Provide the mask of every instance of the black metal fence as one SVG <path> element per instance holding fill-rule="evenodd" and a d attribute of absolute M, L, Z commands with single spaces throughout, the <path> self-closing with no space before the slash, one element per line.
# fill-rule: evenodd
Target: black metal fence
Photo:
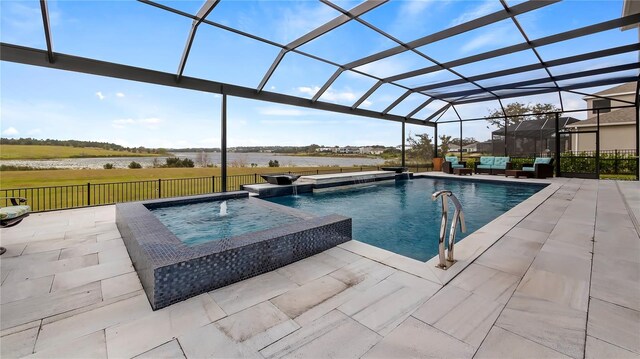
<path fill-rule="evenodd" d="M 124 182 L 100 183 L 90 183 L 71 185 L 24 188 L 0 189 L 0 206 L 8 206 L 11 202 L 5 197 L 25 197 L 33 212 L 38 212 L 118 203 L 163 198 L 204 194 L 222 191 L 222 181 L 220 176 L 148 180 Z M 242 185 L 264 183 L 265 182 L 258 173 L 227 176 L 227 191 L 240 190 Z M 381 167 L 359 167 L 320 169 L 308 171 L 290 171 L 285 173 L 301 175 L 310 175 L 377 170 Z M 425 165 L 415 165 L 409 170 L 424 171 L 431 169 Z"/>

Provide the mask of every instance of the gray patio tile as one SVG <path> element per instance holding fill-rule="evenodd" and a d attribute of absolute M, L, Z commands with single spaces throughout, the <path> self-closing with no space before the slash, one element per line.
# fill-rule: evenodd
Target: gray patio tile
<path fill-rule="evenodd" d="M 516 276 L 473 263 L 449 283 L 465 290 L 482 296 L 488 299 L 497 301 L 503 304 L 507 302 L 514 290 L 519 280 Z"/>
<path fill-rule="evenodd" d="M 414 317 L 428 324 L 432 325 L 446 315 L 472 294 L 472 293 L 451 285 L 447 285 L 421 305 L 412 315 Z"/>
<path fill-rule="evenodd" d="M 126 247 L 123 246 L 104 250 L 98 253 L 99 261 L 101 264 L 109 262 L 114 262 L 124 260 L 130 260 L 130 258 Z"/>
<path fill-rule="evenodd" d="M 37 278 L 16 282 L 12 282 L 2 286 L 0 293 L 0 304 L 4 304 L 18 300 L 46 294 L 50 292 L 51 286 L 54 276 L 50 276 Z"/>
<path fill-rule="evenodd" d="M 8 328 L 0 330 L 0 337 L 4 337 L 13 334 L 34 328 L 39 328 L 42 322 L 42 320 L 35 320 L 30 322 L 29 322 Z"/>
<path fill-rule="evenodd" d="M 381 339 L 379 335 L 336 310 L 331 312 L 260 351 L 265 358 L 293 357 L 302 358 L 334 357 L 347 358 L 359 358 Z"/>
<path fill-rule="evenodd" d="M 77 257 L 89 254 L 98 253 L 102 251 L 118 247 L 124 247 L 122 240 L 117 240 L 113 239 L 113 240 L 104 241 L 100 242 L 92 242 L 62 249 L 60 253 L 60 259 L 64 259 L 73 257 Z"/>
<path fill-rule="evenodd" d="M 541 232 L 550 233 L 556 225 L 556 223 L 552 222 L 538 221 L 530 219 L 526 219 L 516 225 L 516 227 L 530 229 Z"/>
<path fill-rule="evenodd" d="M 614 230 L 605 232 L 596 229 L 594 249 L 595 256 L 602 258 L 614 259 L 616 260 L 621 259 L 626 261 L 640 263 L 640 239 L 635 229 L 625 227 L 621 227 Z"/>
<path fill-rule="evenodd" d="M 20 256 L 26 247 L 27 243 L 21 243 L 17 244 L 7 245 L 3 244 L 3 247 L 5 247 L 6 251 L 4 254 L 2 254 L 3 261 L 8 259 L 9 258 L 13 257 Z"/>
<path fill-rule="evenodd" d="M 470 358 L 474 355 L 475 348 L 448 335 L 410 316 L 394 330 L 364 355 L 363 358 L 379 358 L 384 359 L 395 358 Z"/>
<path fill-rule="evenodd" d="M 187 358 L 260 358 L 260 355 L 255 351 L 240 343 L 234 341 L 228 337 L 212 323 L 205 326 L 193 329 L 177 338 Z"/>
<path fill-rule="evenodd" d="M 145 295 L 138 295 L 138 296 L 66 318 L 61 320 L 42 325 L 36 346 L 37 351 L 44 350 L 50 347 L 67 343 L 94 332 L 123 323 L 129 322 L 145 316 L 151 314 L 152 310 Z"/>
<path fill-rule="evenodd" d="M 390 332 L 439 289 L 437 285 L 425 280 L 404 273 L 398 272 L 350 301 L 342 305 L 338 309 L 364 325 L 382 335 L 386 335 Z M 407 277 L 412 277 L 419 281 L 419 284 L 409 283 L 414 280 Z"/>
<path fill-rule="evenodd" d="M 268 301 L 267 301 L 224 318 L 214 324 L 225 334 L 236 342 L 241 343 L 257 351 L 269 345 L 300 328 L 300 326 Z"/>
<path fill-rule="evenodd" d="M 206 294 L 200 295 L 153 312 L 141 318 L 106 328 L 107 348 L 109 356 L 117 358 L 126 357 L 132 357 L 150 350 L 172 339 L 187 333 L 194 329 L 202 327 L 225 316 L 224 311 Z M 189 356 L 184 346 L 185 353 Z"/>
<path fill-rule="evenodd" d="M 640 310 L 640 286 L 638 286 L 640 273 L 637 272 L 639 264 L 632 262 L 628 262 L 621 259 L 614 261 L 600 258 L 596 253 L 594 257 L 590 296 L 596 298 L 636 310 Z"/>
<path fill-rule="evenodd" d="M 583 357 L 585 336 L 586 313 L 569 307 L 544 300 L 525 296 L 516 292 L 512 297 L 498 319 L 496 325 L 511 332 L 572 357 Z"/>
<path fill-rule="evenodd" d="M 28 244 L 23 253 L 25 254 L 29 254 L 52 251 L 53 250 L 61 250 L 61 249 L 73 247 L 79 244 L 96 243 L 96 235 L 91 235 L 89 236 L 71 239 L 57 239 L 37 242 Z"/>
<path fill-rule="evenodd" d="M 522 277 L 533 261 L 535 254 L 525 255 L 510 252 L 508 249 L 502 248 L 491 248 L 490 250 L 482 254 L 479 258 L 474 261 L 474 263 L 480 265 L 513 275 L 517 277 Z"/>
<path fill-rule="evenodd" d="M 352 240 L 341 244 L 337 247 L 347 250 L 364 257 L 377 261 L 381 261 L 387 258 L 394 253 L 356 240 Z"/>
<path fill-rule="evenodd" d="M 382 263 L 386 265 L 403 271 L 422 278 L 438 284 L 440 283 L 438 279 L 431 269 L 429 265 L 424 262 L 418 261 L 401 255 L 393 254 L 382 261 Z"/>
<path fill-rule="evenodd" d="M 572 277 L 531 268 L 527 273 L 518 287 L 517 292 L 532 298 L 544 299 L 552 302 L 568 306 L 572 308 L 586 312 L 589 299 L 589 280 L 579 280 Z"/>
<path fill-rule="evenodd" d="M 146 352 L 135 357 L 135 359 L 173 359 L 186 358 L 181 348 L 176 339 L 174 339 L 153 349 Z"/>
<path fill-rule="evenodd" d="M 297 284 L 302 285 L 316 279 L 328 274 L 346 265 L 347 263 L 333 256 L 324 253 L 320 253 L 311 257 L 306 258 L 275 270 L 279 273 L 285 276 Z"/>
<path fill-rule="evenodd" d="M 353 263 L 363 258 L 363 257 L 359 255 L 341 248 L 336 246 L 325 251 L 322 253 L 329 255 L 338 259 L 347 264 Z"/>
<path fill-rule="evenodd" d="M 95 303 L 101 301 L 100 283 L 95 282 L 80 287 L 76 287 L 68 290 L 64 290 L 1 305 L 0 310 L 2 318 L 1 325 L 2 329 L 10 328 L 18 325 L 27 323 L 64 312 Z"/>
<path fill-rule="evenodd" d="M 517 335 L 498 327 L 493 327 L 475 355 L 474 358 L 479 359 L 514 358 L 534 358 L 538 359 L 547 358 L 560 358 L 565 359 L 572 358 L 563 354 Z"/>
<path fill-rule="evenodd" d="M 106 232 L 100 233 L 97 236 L 97 242 L 107 241 L 112 240 L 116 240 L 121 239 L 121 235 L 119 231 L 117 229 Z M 113 223 L 113 221 L 110 222 Z"/>
<path fill-rule="evenodd" d="M 515 227 L 507 233 L 507 236 L 529 240 L 538 242 L 542 242 L 546 241 L 550 234 L 543 231 L 534 230 L 520 227 Z"/>
<path fill-rule="evenodd" d="M 0 356 L 5 359 L 14 358 L 18 358 L 32 354 L 33 352 L 39 328 L 35 327 L 6 336 L 0 337 Z"/>
<path fill-rule="evenodd" d="M 358 285 L 359 288 L 364 289 L 369 288 L 397 271 L 392 268 L 367 258 L 363 258 L 355 262 L 345 266 L 336 271 L 332 272 L 330 275 L 335 278 L 350 286 Z"/>
<path fill-rule="evenodd" d="M 586 340 L 585 357 L 587 359 L 616 358 L 617 359 L 640 359 L 640 355 L 598 339 L 588 335 Z"/>
<path fill-rule="evenodd" d="M 299 286 L 277 271 L 273 271 L 268 273 L 245 280 L 213 291 L 209 293 L 222 309 L 229 315 L 235 313 L 259 303 L 268 300 Z"/>
<path fill-rule="evenodd" d="M 125 274 L 119 276 L 108 278 L 101 281 L 102 294 L 104 299 L 116 298 L 125 294 L 134 292 L 142 290 L 142 286 L 136 272 L 133 272 Z"/>
<path fill-rule="evenodd" d="M 118 297 L 110 298 L 101 300 L 94 303 L 83 306 L 51 316 L 42 319 L 42 325 L 48 324 L 90 311 L 100 308 L 140 295 L 146 295 L 142 289 L 138 291 L 129 293 L 122 295 Z"/>
<path fill-rule="evenodd" d="M 28 254 L 24 254 L 20 256 L 8 257 L 4 258 L 4 253 L 2 256 L 2 261 L 0 261 L 0 267 L 2 271 L 6 271 L 14 269 L 22 269 L 47 262 L 53 262 L 58 260 L 60 255 L 60 250 L 53 250 L 51 251 L 38 253 Z"/>
<path fill-rule="evenodd" d="M 86 284 L 97 281 L 118 276 L 135 271 L 129 259 L 123 260 L 90 266 L 56 274 L 53 283 L 52 290 L 53 292 L 80 286 Z"/>
<path fill-rule="evenodd" d="M 96 254 L 92 254 L 84 256 L 60 260 L 40 263 L 38 264 L 28 265 L 23 268 L 15 269 L 11 271 L 3 283 L 3 284 L 7 284 L 11 282 L 23 281 L 23 280 L 49 276 L 53 274 L 59 274 L 65 272 L 98 264 L 98 258 Z"/>
<path fill-rule="evenodd" d="M 271 302 L 291 318 L 293 319 L 322 302 L 332 297 L 348 288 L 346 284 L 330 276 L 324 276 L 299 287 L 288 291 L 271 300 Z"/>
<path fill-rule="evenodd" d="M 107 348 L 105 344 L 105 336 L 104 329 L 77 339 L 72 342 L 53 346 L 37 352 L 27 358 L 65 358 L 73 359 L 102 358 L 107 358 Z"/>
<path fill-rule="evenodd" d="M 588 335 L 605 341 L 636 353 L 640 355 L 640 312 L 596 299 L 592 298 L 589 307 L 589 316 L 587 328 Z"/>

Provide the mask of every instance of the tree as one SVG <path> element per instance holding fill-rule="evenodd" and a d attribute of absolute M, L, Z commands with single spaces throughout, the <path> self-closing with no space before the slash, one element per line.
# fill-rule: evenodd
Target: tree
<path fill-rule="evenodd" d="M 547 112 L 560 112 L 559 108 L 552 104 L 547 103 L 543 104 L 539 103 L 526 105 L 522 103 L 517 102 L 504 106 L 504 115 L 503 113 L 501 108 L 490 110 L 488 115 L 486 117 L 489 123 L 499 128 L 504 128 L 504 116 L 506 114 L 508 118 L 508 124 L 511 125 L 518 124 L 523 121 L 544 119 L 551 120 L 555 118 L 555 114 Z"/>
<path fill-rule="evenodd" d="M 468 137 L 462 139 L 462 146 L 464 146 L 478 142 L 474 137 Z M 456 145 L 460 145 L 460 140 L 459 138 L 455 138 L 451 140 L 451 143 Z"/>
<path fill-rule="evenodd" d="M 439 139 L 440 139 L 440 146 L 441 154 L 439 155 L 443 156 L 447 154 L 449 152 L 450 144 L 452 144 L 452 136 L 445 135 L 441 135 Z"/>
<path fill-rule="evenodd" d="M 203 150 L 200 152 L 199 152 L 196 158 L 196 162 L 197 162 L 199 166 L 204 168 L 208 166 L 209 162 L 209 157 L 207 153 Z"/>
<path fill-rule="evenodd" d="M 142 168 L 142 165 L 140 163 L 133 161 L 128 165 L 128 168 L 133 169 L 138 169 Z"/>
<path fill-rule="evenodd" d="M 433 146 L 432 141 L 428 134 L 417 134 L 412 137 L 411 133 L 407 139 L 407 142 L 411 147 L 408 153 L 410 157 L 415 159 L 419 162 L 425 163 L 431 161 L 433 157 Z"/>

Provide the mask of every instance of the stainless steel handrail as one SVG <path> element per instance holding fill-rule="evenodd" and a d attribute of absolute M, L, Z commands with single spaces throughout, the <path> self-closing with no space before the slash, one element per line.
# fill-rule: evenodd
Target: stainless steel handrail
<path fill-rule="evenodd" d="M 456 232 L 456 228 L 459 222 L 462 233 L 466 233 L 466 228 L 462 206 L 456 196 L 449 190 L 442 190 L 433 193 L 431 197 L 433 201 L 436 201 L 438 197 L 442 197 L 442 217 L 440 229 L 439 246 L 439 263 L 437 267 L 445 270 L 455 262 L 453 257 Z M 449 233 L 449 239 L 446 258 L 445 257 L 445 244 L 446 228 L 448 216 L 448 198 L 450 198 L 454 205 L 455 209 Z"/>

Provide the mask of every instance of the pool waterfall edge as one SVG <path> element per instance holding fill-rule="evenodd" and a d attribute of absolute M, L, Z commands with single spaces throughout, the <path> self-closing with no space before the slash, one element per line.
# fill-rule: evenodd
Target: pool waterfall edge
<path fill-rule="evenodd" d="M 147 206 L 175 205 L 243 198 L 249 199 L 249 192 L 240 191 L 226 193 L 116 204 L 116 224 L 151 305 L 156 310 L 186 299 L 278 268 L 326 250 L 351 239 L 352 223 L 350 218 L 338 215 L 312 216 L 300 211 L 269 203 L 268 206 L 289 215 L 296 215 L 300 220 L 291 224 L 191 246 L 187 245 L 180 240 L 151 213 Z M 263 201 L 252 197 L 251 201 Z"/>

